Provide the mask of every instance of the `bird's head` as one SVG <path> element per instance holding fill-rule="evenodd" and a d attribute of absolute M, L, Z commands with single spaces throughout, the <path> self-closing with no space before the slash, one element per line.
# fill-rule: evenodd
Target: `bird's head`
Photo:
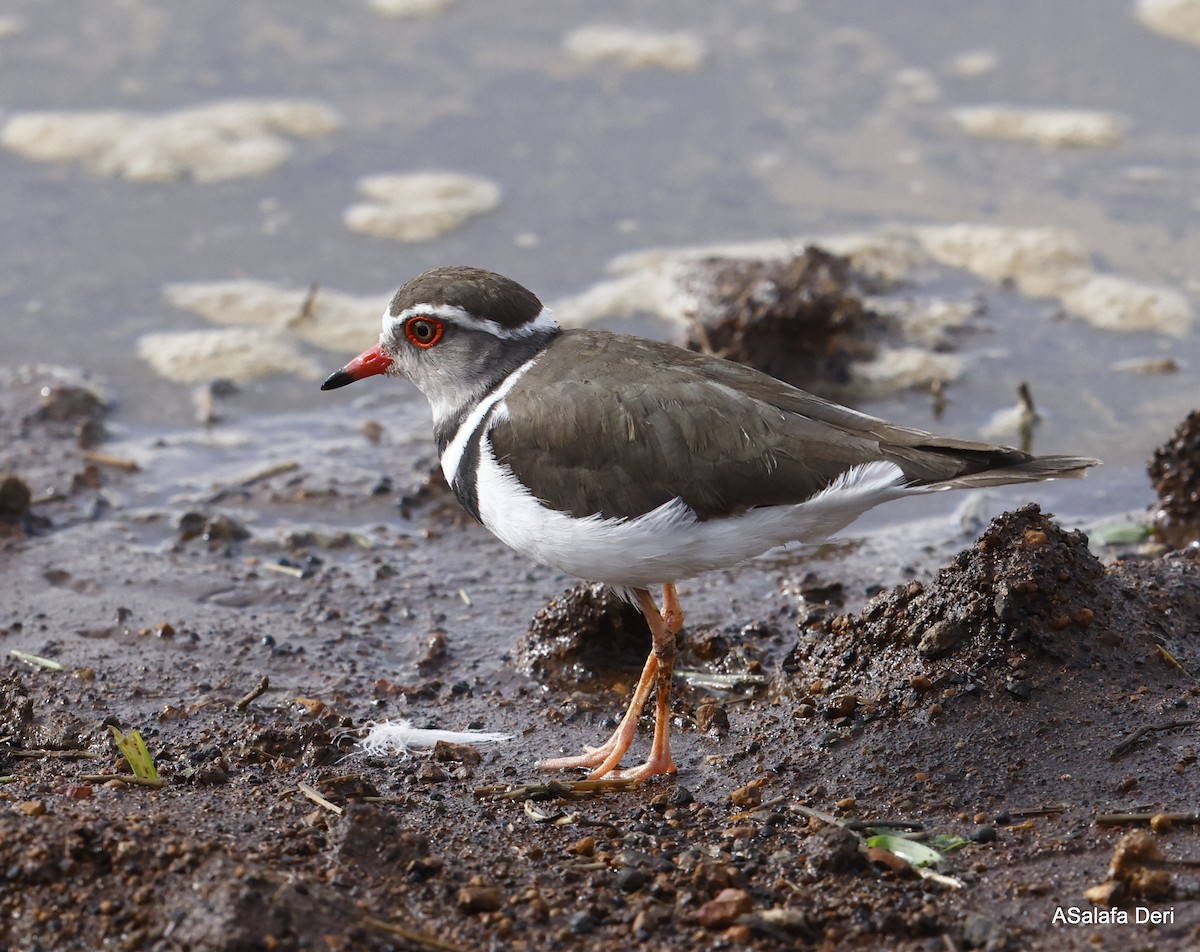
<path fill-rule="evenodd" d="M 321 390 L 337 389 L 364 378 L 381 374 L 399 375 L 408 379 L 428 397 L 436 421 L 455 415 L 544 347 L 560 328 L 532 292 L 502 275 L 470 267 L 447 267 L 428 271 L 410 280 L 397 291 L 383 317 L 380 341 L 324 380 Z"/>

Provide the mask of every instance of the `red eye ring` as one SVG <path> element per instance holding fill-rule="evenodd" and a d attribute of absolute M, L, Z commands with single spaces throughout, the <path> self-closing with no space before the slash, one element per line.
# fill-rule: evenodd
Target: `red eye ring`
<path fill-rule="evenodd" d="M 421 349 L 429 349 L 440 341 L 444 333 L 444 325 L 442 321 L 428 316 L 416 316 L 407 321 L 405 325 L 405 334 L 409 341 L 415 346 Z"/>

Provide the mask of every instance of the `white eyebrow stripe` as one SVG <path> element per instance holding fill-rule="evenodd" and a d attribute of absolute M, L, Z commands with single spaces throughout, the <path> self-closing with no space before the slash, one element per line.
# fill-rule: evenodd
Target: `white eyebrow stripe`
<path fill-rule="evenodd" d="M 493 320 L 476 317 L 459 306 L 444 304 L 440 305 L 420 304 L 409 307 L 394 316 L 388 309 L 383 316 L 382 329 L 385 336 L 394 327 L 402 325 L 413 317 L 421 315 L 445 320 L 471 330 L 483 331 L 501 339 L 521 339 L 542 331 L 557 329 L 558 325 L 549 309 L 544 307 L 534 320 L 530 321 L 515 329 L 506 328 Z"/>

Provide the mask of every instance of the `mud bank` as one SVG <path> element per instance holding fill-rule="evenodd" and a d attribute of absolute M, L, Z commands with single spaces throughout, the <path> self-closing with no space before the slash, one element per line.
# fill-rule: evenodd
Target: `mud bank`
<path fill-rule="evenodd" d="M 105 442 L 104 397 L 88 382 L 48 370 L 10 372 L 0 385 L 0 472 L 8 475 L 0 547 L 6 593 L 0 616 L 0 946 L 33 949 L 260 949 L 841 948 L 1191 948 L 1200 937 L 1194 868 L 1170 863 L 1200 852 L 1188 815 L 1200 795 L 1195 746 L 1200 565 L 1195 547 L 1097 559 L 1083 538 L 1032 506 L 1000 517 L 941 569 L 870 593 L 847 571 L 757 564 L 692 583 L 676 703 L 678 778 L 579 797 L 547 784 L 532 766 L 539 757 L 596 742 L 609 729 L 645 651 L 640 632 L 599 592 L 570 592 L 529 621 L 566 580 L 525 564 L 449 509 L 422 453 L 385 427 L 316 429 L 235 478 L 211 460 L 225 445 L 124 437 Z M 355 746 L 365 723 L 402 716 L 421 726 L 510 732 L 508 745 L 451 745 L 406 757 L 365 757 Z M 922 878 L 904 858 L 864 843 L 872 826 L 939 836 L 940 879 Z M 1109 879 L 1114 850 L 1130 830 L 1148 830 L 1165 860 L 1143 853 L 1155 877 Z M 1055 924 L 1056 910 L 1094 907 L 1084 891 L 1105 885 L 1130 925 Z M 108 727 L 142 732 L 162 784 L 137 784 Z M 180 468 L 218 476 L 165 483 Z M 1174 916 L 1138 925 L 1136 908 Z"/>

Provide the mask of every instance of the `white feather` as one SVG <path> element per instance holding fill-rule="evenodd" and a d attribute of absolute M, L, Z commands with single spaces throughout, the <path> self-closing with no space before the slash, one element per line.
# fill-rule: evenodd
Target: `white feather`
<path fill-rule="evenodd" d="M 511 739 L 511 735 L 497 732 L 475 731 L 455 731 L 415 728 L 408 720 L 399 720 L 372 724 L 367 735 L 360 743 L 361 750 L 368 755 L 397 754 L 407 754 L 413 749 L 431 749 L 439 741 L 457 744 L 473 744 L 503 742 Z"/>

